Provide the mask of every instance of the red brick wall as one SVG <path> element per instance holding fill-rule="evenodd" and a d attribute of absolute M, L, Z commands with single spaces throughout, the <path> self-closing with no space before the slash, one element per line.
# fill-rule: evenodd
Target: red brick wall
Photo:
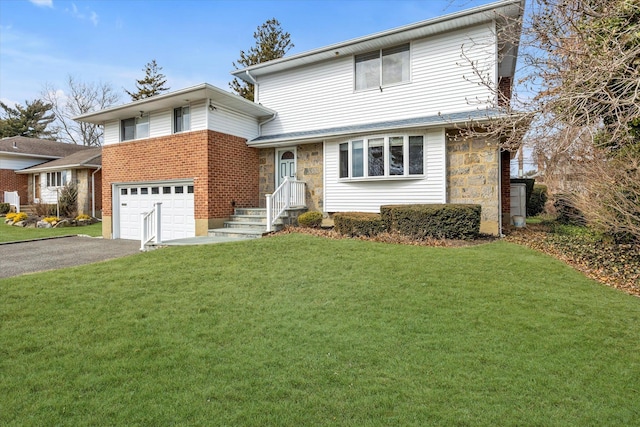
<path fill-rule="evenodd" d="M 194 179 L 195 219 L 227 218 L 233 211 L 232 201 L 237 206 L 257 205 L 258 191 L 258 159 L 257 150 L 247 147 L 245 139 L 205 130 L 113 145 L 103 147 L 102 159 L 103 165 L 102 185 L 103 215 L 112 216 L 111 191 L 111 184 L 121 182 L 154 181 L 177 179 Z"/>
<path fill-rule="evenodd" d="M 498 90 L 500 95 L 498 100 L 499 106 L 508 106 L 510 102 L 512 94 L 512 84 L 511 86 L 512 81 L 511 77 L 499 77 Z"/>
<path fill-rule="evenodd" d="M 0 169 L 0 198 L 1 198 L 0 202 L 4 202 L 4 191 L 18 191 L 20 199 L 20 203 L 24 205 L 28 204 L 28 175 L 16 174 L 13 170 L 7 169 Z"/>
<path fill-rule="evenodd" d="M 257 207 L 259 203 L 259 158 L 257 149 L 248 147 L 245 139 L 216 132 L 209 131 L 208 162 L 210 166 L 209 183 L 209 218 L 225 218 L 232 214 L 234 207 Z"/>
<path fill-rule="evenodd" d="M 510 167 L 511 153 L 508 151 L 503 151 L 500 153 L 501 157 L 501 194 L 502 202 L 503 224 L 506 225 L 510 223 Z"/>

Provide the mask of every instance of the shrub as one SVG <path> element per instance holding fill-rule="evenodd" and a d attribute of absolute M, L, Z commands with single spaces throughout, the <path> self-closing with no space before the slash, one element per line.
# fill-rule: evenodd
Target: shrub
<path fill-rule="evenodd" d="M 78 193 L 76 185 L 72 184 L 66 184 L 60 191 L 59 197 L 58 199 L 60 212 L 58 213 L 63 217 L 70 218 L 74 218 L 77 214 L 77 197 Z"/>
<path fill-rule="evenodd" d="M 8 203 L 0 203 L 0 215 L 2 215 L 6 214 L 10 212 L 10 204 Z"/>
<path fill-rule="evenodd" d="M 583 213 L 576 207 L 570 194 L 561 193 L 555 195 L 554 206 L 556 213 L 556 221 L 561 224 L 581 226 L 587 225 Z"/>
<path fill-rule="evenodd" d="M 341 234 L 351 236 L 362 236 L 373 237 L 387 230 L 380 214 L 374 213 L 352 212 L 345 212 L 343 213 L 337 213 L 333 215 L 335 230 Z"/>
<path fill-rule="evenodd" d="M 299 225 L 303 227 L 316 228 L 320 227 L 324 215 L 320 212 L 314 211 L 310 211 L 302 214 L 298 216 L 297 220 Z"/>
<path fill-rule="evenodd" d="M 12 220 L 14 223 L 26 220 L 28 217 L 26 213 L 22 212 L 18 213 L 10 213 L 6 215 L 6 219 Z"/>
<path fill-rule="evenodd" d="M 481 217 L 481 206 L 472 204 L 417 204 L 415 205 L 391 205 L 381 206 L 381 214 L 387 229 L 391 232 L 395 231 L 401 234 L 415 239 L 436 238 L 441 238 L 471 240 L 476 238 L 479 234 Z"/>
<path fill-rule="evenodd" d="M 55 204 L 47 204 L 40 202 L 34 205 L 36 215 L 39 216 L 43 217 L 56 215 L 57 209 Z"/>
<path fill-rule="evenodd" d="M 534 185 L 533 190 L 531 196 L 528 201 L 527 206 L 527 216 L 530 217 L 536 216 L 544 211 L 545 205 L 548 199 L 547 191 L 547 187 L 544 185 Z"/>
<path fill-rule="evenodd" d="M 76 215 L 75 220 L 79 221 L 82 220 L 86 221 L 92 219 L 92 217 L 86 214 L 81 214 L 77 216 Z"/>
<path fill-rule="evenodd" d="M 51 224 L 59 222 L 60 220 L 59 218 L 54 216 L 49 216 L 51 217 L 47 217 L 43 218 L 43 221 L 47 222 Z"/>

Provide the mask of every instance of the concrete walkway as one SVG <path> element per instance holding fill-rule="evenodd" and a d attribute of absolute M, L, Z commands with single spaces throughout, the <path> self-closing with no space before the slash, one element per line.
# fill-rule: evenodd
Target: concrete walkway
<path fill-rule="evenodd" d="M 88 264 L 140 253 L 138 241 L 128 240 L 111 240 L 99 238 L 76 236 L 54 238 L 19 242 L 4 243 L 0 245 L 0 278 L 10 277 L 23 274 L 58 269 L 66 267 Z"/>

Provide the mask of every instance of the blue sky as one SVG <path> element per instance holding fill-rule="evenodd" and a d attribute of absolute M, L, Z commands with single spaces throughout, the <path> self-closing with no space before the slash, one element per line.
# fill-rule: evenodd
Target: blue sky
<path fill-rule="evenodd" d="M 253 33 L 260 24 L 273 17 L 280 21 L 283 29 L 289 32 L 295 46 L 288 54 L 297 53 L 492 2 L 492 0 L 429 0 L 413 1 L 391 0 L 384 1 L 334 0 L 225 1 L 221 0 L 75 0 L 0 0 L 0 100 L 11 105 L 39 98 L 45 82 L 63 90 L 68 74 L 84 82 L 109 82 L 122 94 L 121 103 L 129 100 L 123 89 L 134 90 L 135 80 L 143 77 L 143 66 L 154 58 L 161 67 L 169 87 L 174 90 L 206 82 L 227 90 L 233 63 L 238 57 L 240 50 L 246 50 L 254 45 Z"/>

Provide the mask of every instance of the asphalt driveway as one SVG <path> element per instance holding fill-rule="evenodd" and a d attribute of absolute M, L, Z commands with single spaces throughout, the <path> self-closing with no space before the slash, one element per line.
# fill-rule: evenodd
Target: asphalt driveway
<path fill-rule="evenodd" d="M 93 263 L 139 253 L 140 241 L 126 240 L 113 240 L 78 236 L 68 237 L 4 244 L 0 245 L 0 278 L 10 277 L 23 274 L 57 269 L 74 266 Z"/>

